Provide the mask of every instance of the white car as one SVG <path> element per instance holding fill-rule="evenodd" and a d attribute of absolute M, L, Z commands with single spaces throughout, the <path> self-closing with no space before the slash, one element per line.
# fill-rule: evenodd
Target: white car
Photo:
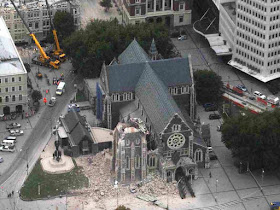
<path fill-rule="evenodd" d="M 14 123 L 9 124 L 5 127 L 8 129 L 18 128 L 22 126 L 18 123 L 14 122 Z"/>
<path fill-rule="evenodd" d="M 7 152 L 14 152 L 15 150 L 15 146 L 0 146 L 0 151 Z"/>
<path fill-rule="evenodd" d="M 187 36 L 185 35 L 180 35 L 178 38 L 179 41 L 186 40 L 187 38 Z"/>
<path fill-rule="evenodd" d="M 254 91 L 253 95 L 260 98 L 264 100 L 266 99 L 266 96 L 260 92 L 258 91 Z"/>
<path fill-rule="evenodd" d="M 24 134 L 24 131 L 22 130 L 10 130 L 10 135 L 13 136 L 19 136 Z"/>

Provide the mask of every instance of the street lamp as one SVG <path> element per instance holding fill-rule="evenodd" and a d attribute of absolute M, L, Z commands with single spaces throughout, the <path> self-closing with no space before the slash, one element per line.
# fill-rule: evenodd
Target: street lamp
<path fill-rule="evenodd" d="M 262 173 L 261 178 L 262 176 L 262 181 L 261 192 L 262 190 L 263 183 L 264 175 L 264 169 L 262 167 Z"/>
<path fill-rule="evenodd" d="M 114 185 L 114 187 L 117 191 L 117 209 L 118 207 L 118 182 L 119 181 L 115 180 Z"/>
<path fill-rule="evenodd" d="M 215 200 L 217 203 L 217 189 L 218 183 L 218 179 L 216 179 L 216 191 Z"/>

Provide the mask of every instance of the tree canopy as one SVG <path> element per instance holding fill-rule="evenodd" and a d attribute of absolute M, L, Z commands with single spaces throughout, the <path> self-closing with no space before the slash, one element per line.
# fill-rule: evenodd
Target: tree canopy
<path fill-rule="evenodd" d="M 106 12 L 109 11 L 109 10 L 112 6 L 111 0 L 102 0 L 101 2 L 100 0 L 100 4 L 99 2 L 100 6 L 104 7 Z"/>
<path fill-rule="evenodd" d="M 119 56 L 131 42 L 135 38 L 144 50 L 148 52 L 153 38 L 155 39 L 157 50 L 164 58 L 168 58 L 172 54 L 173 46 L 169 37 L 168 29 L 163 24 L 156 24 L 142 23 L 138 25 L 120 25 L 116 19 L 107 21 L 99 20 L 93 21 L 87 25 L 85 29 L 82 29 L 75 32 L 69 37 L 63 41 L 64 49 L 66 53 L 71 59 L 73 67 L 77 70 L 77 72 L 87 77 L 98 77 L 100 73 L 101 67 L 104 61 L 108 65 L 114 58 Z"/>
<path fill-rule="evenodd" d="M 262 168 L 270 169 L 274 169 L 278 167 L 280 163 L 280 155 L 279 151 L 280 147 L 280 138 L 279 140 L 280 132 L 280 111 L 278 109 L 272 112 L 265 112 L 258 115 L 252 114 L 247 114 L 244 116 L 239 116 L 231 118 L 226 119 L 223 125 L 222 130 L 222 140 L 225 144 L 227 148 L 231 149 L 233 157 L 238 157 L 242 161 L 249 162 L 251 169 Z"/>
<path fill-rule="evenodd" d="M 34 102 L 36 102 L 42 99 L 42 93 L 40 91 L 36 90 L 34 90 L 31 95 L 32 98 Z"/>
<path fill-rule="evenodd" d="M 213 71 L 205 70 L 198 70 L 194 72 L 194 77 L 196 94 L 196 98 L 198 102 L 202 104 L 210 102 L 218 104 L 218 103 L 222 101 L 222 96 L 223 92 L 222 89 L 223 85 L 222 78 L 214 72 Z"/>
<path fill-rule="evenodd" d="M 73 16 L 70 13 L 62 11 L 57 11 L 55 14 L 53 21 L 55 29 L 56 29 L 59 40 L 61 40 L 71 35 L 71 33 L 75 31 L 75 28 Z"/>

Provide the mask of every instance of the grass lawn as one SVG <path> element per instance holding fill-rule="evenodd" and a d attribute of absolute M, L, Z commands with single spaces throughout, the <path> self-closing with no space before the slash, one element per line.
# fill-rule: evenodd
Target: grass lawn
<path fill-rule="evenodd" d="M 45 198 L 49 196 L 53 196 L 64 195 L 69 190 L 81 188 L 88 187 L 89 183 L 88 179 L 81 170 L 83 168 L 77 166 L 75 160 L 73 160 L 75 167 L 72 171 L 67 173 L 61 174 L 51 174 L 45 173 L 42 169 L 40 164 L 40 160 L 38 160 L 31 173 L 21 189 L 21 198 L 24 200 L 31 200 Z M 38 185 L 40 185 L 40 195 L 38 195 Z"/>

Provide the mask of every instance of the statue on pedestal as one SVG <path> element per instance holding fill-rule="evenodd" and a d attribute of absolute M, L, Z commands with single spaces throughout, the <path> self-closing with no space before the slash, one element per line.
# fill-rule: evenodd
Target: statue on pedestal
<path fill-rule="evenodd" d="M 53 159 L 54 159 L 59 162 L 61 158 L 61 151 L 59 149 L 59 142 L 57 139 L 54 143 L 54 144 L 56 148 L 56 149 L 53 154 Z"/>

